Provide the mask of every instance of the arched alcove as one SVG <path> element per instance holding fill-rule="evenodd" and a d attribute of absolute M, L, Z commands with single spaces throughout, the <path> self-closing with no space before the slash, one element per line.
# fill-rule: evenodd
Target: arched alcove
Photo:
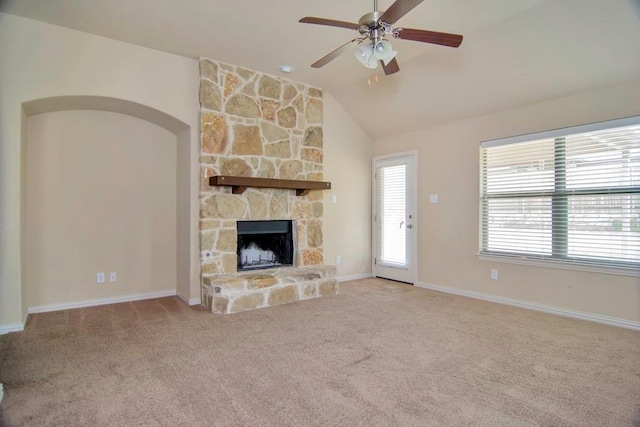
<path fill-rule="evenodd" d="M 117 98 L 90 96 L 62 96 L 34 100 L 23 103 L 22 146 L 22 228 L 21 232 L 22 264 L 22 306 L 30 312 L 43 311 L 63 307 L 164 295 L 174 293 L 191 303 L 190 292 L 190 230 L 191 226 L 190 191 L 190 126 L 163 112 L 141 104 Z M 59 121 L 45 129 L 54 129 L 57 135 L 44 135 L 52 141 L 63 141 L 59 153 L 52 147 L 45 147 L 48 153 L 38 153 L 40 164 L 54 161 L 77 155 L 78 159 L 70 161 L 73 171 L 67 171 L 67 182 L 75 185 L 73 178 L 86 183 L 79 186 L 78 197 L 86 200 L 75 200 L 68 192 L 64 193 L 65 201 L 49 206 L 56 206 L 56 215 L 45 212 L 29 212 L 28 201 L 42 210 L 44 204 L 35 190 L 38 184 L 28 169 L 36 167 L 29 160 L 35 145 L 29 148 L 30 137 L 44 137 L 29 127 Z M 62 293 L 64 297 L 36 294 L 47 279 L 47 269 L 51 270 L 51 277 L 56 277 L 58 287 L 64 286 L 64 274 L 55 271 L 56 263 L 38 263 L 39 271 L 29 271 L 28 259 L 46 251 L 51 254 L 57 237 L 60 241 L 60 248 L 65 248 L 66 271 L 72 271 L 73 251 L 79 251 L 83 256 L 78 256 L 78 271 L 68 275 L 74 280 L 74 290 Z M 95 144 L 102 144 L 106 151 L 82 151 L 82 141 L 74 146 L 64 142 L 65 128 L 76 138 L 91 138 L 91 123 L 95 123 L 95 132 L 109 133 L 109 126 L 132 128 L 132 135 L 125 135 L 124 129 L 114 130 L 114 144 L 94 133 Z M 127 214 L 127 202 L 136 193 L 150 205 Z M 37 248 L 41 222 L 59 221 L 48 225 L 47 248 Z M 117 175 L 136 168 L 136 161 L 143 174 L 138 181 L 124 179 Z M 117 216 L 120 209 L 124 212 L 116 231 L 105 224 L 109 215 Z M 108 188 L 114 203 L 122 205 L 114 209 L 108 196 L 91 197 L 93 191 L 100 193 L 100 183 Z M 94 257 L 83 257 L 93 247 L 100 248 L 110 243 L 110 251 L 95 250 L 96 266 L 86 267 Z M 127 290 L 127 280 L 142 280 L 162 282 L 161 288 L 138 283 Z M 64 232 L 54 229 L 58 226 L 72 228 L 79 236 L 78 241 L 66 239 Z M 140 246 L 138 251 L 132 248 L 129 260 L 113 255 L 119 248 Z M 105 285 L 98 285 L 92 270 L 103 271 L 107 274 Z M 84 212 L 85 204 L 94 204 L 85 215 L 102 213 L 93 219 L 73 211 L 74 207 Z M 123 274 L 113 283 L 109 283 L 109 272 L 120 270 Z M 86 223 L 84 227 L 72 227 L 74 215 Z M 159 272 L 136 276 L 135 270 L 155 269 Z M 146 151 L 155 139 L 161 152 Z M 92 161 L 96 164 L 95 172 L 102 175 L 92 176 Z M 69 218 L 63 211 L 66 202 L 69 206 Z M 153 195 L 146 193 L 142 183 L 146 183 Z M 119 198 L 118 188 L 129 195 Z M 157 214 L 164 217 L 165 223 L 153 214 L 157 208 Z M 93 225 L 99 233 L 87 232 Z M 96 158 L 103 153 L 111 159 Z M 135 143 L 138 134 L 143 146 Z M 49 186 L 49 191 L 56 192 L 55 188 Z M 141 254 L 139 260 L 132 254 Z M 36 173 L 35 177 L 46 176 Z"/>

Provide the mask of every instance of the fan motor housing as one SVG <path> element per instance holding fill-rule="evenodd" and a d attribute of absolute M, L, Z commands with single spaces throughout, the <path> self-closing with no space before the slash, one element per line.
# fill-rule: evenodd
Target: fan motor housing
<path fill-rule="evenodd" d="M 370 13 L 363 15 L 358 22 L 358 30 L 362 36 L 370 37 L 372 32 L 377 32 L 377 36 L 381 37 L 386 34 L 391 32 L 391 25 L 384 22 L 378 21 L 382 13 L 378 11 L 375 11 Z"/>

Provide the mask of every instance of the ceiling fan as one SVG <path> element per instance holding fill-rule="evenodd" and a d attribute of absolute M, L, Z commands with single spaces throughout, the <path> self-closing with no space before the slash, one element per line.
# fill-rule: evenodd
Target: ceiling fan
<path fill-rule="evenodd" d="M 396 22 L 424 0 L 397 0 L 384 12 L 378 11 L 378 1 L 374 0 L 374 11 L 361 17 L 357 24 L 349 22 L 313 17 L 304 17 L 298 22 L 320 25 L 324 25 L 357 30 L 361 36 L 350 41 L 331 52 L 311 65 L 314 68 L 319 68 L 325 65 L 346 51 L 354 44 L 359 45 L 355 52 L 355 56 L 365 67 L 373 69 L 378 67 L 378 61 L 382 65 L 385 75 L 390 75 L 399 71 L 399 66 L 395 57 L 397 53 L 386 37 L 391 36 L 398 39 L 416 41 L 457 48 L 462 42 L 463 36 L 459 35 L 425 30 L 393 27 Z M 370 42 L 362 45 L 366 41 Z"/>

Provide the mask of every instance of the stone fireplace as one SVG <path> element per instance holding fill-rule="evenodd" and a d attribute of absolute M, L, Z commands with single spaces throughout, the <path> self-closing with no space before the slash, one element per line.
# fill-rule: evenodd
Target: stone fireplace
<path fill-rule="evenodd" d="M 322 191 L 312 191 L 299 197 L 294 190 L 263 188 L 248 188 L 241 194 L 232 194 L 230 187 L 209 186 L 209 177 L 219 175 L 245 177 L 315 181 L 323 181 L 322 91 L 311 86 L 208 59 L 200 59 L 201 146 L 200 227 L 202 302 L 214 312 L 226 313 L 284 303 L 317 296 L 335 294 L 338 289 L 334 266 L 323 265 L 323 240 L 322 225 L 324 208 Z M 240 271 L 238 224 L 246 221 L 291 221 L 291 236 L 296 250 L 292 253 L 291 266 L 275 269 L 247 269 Z"/>

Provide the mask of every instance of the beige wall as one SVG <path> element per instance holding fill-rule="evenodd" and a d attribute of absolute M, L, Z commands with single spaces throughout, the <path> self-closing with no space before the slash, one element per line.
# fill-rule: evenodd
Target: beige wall
<path fill-rule="evenodd" d="M 141 293 L 176 290 L 176 136 L 158 126 L 130 116 L 102 111 L 63 111 L 32 116 L 28 119 L 26 161 L 26 225 L 25 290 L 26 304 L 30 307 Z M 96 272 L 117 272 L 117 282 L 96 284 Z"/>
<path fill-rule="evenodd" d="M 341 256 L 342 263 L 336 267 L 338 278 L 371 275 L 371 158 L 373 154 L 373 146 L 370 138 L 330 94 L 324 93 L 324 164 L 325 180 L 332 182 L 332 189 L 324 194 L 324 209 L 325 263 L 334 264 L 337 255 Z M 332 203 L 331 195 L 336 195 L 336 204 Z"/>
<path fill-rule="evenodd" d="M 173 286 L 184 299 L 193 299 L 199 297 L 199 264 L 197 226 L 198 204 L 198 88 L 199 84 L 198 61 L 186 58 L 10 15 L 0 13 L 0 100 L 0 326 L 14 327 L 22 322 L 26 313 L 27 301 L 21 295 L 25 272 L 21 261 L 21 230 L 25 228 L 25 210 L 21 208 L 23 189 L 22 163 L 24 159 L 22 152 L 22 104 L 31 101 L 56 96 L 107 97 L 161 112 L 184 125 L 184 130 L 173 130 L 187 145 L 188 154 L 179 156 L 183 168 L 187 164 L 186 175 L 188 198 L 179 192 L 178 197 L 188 201 L 188 236 L 185 243 L 191 253 L 189 262 L 182 260 L 178 263 L 182 274 L 186 278 Z M 159 119 L 156 123 L 168 129 L 174 126 Z M 185 212 L 181 205 L 178 212 L 184 216 Z"/>
<path fill-rule="evenodd" d="M 418 193 L 419 219 L 418 282 L 482 293 L 638 322 L 640 318 L 640 278 L 480 261 L 476 258 L 479 242 L 478 216 L 479 212 L 479 145 L 481 141 L 636 115 L 640 115 L 640 82 L 590 91 L 567 97 L 409 134 L 399 135 L 375 141 L 375 155 L 418 149 Z M 439 203 L 430 205 L 428 196 L 433 193 L 439 193 Z M 499 270 L 499 281 L 490 280 L 490 271 L 493 267 Z"/>

